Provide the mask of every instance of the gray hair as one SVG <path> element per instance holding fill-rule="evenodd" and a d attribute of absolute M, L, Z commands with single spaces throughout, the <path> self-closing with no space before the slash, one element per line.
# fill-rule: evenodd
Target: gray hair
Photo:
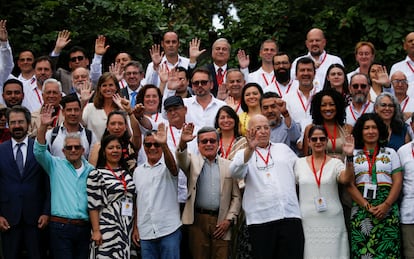
<path fill-rule="evenodd" d="M 396 97 L 390 93 L 388 92 L 383 92 L 379 95 L 378 95 L 375 101 L 374 106 L 377 107 L 380 105 L 381 101 L 384 97 L 388 97 L 390 99 L 394 106 L 394 114 L 392 118 L 392 123 L 390 124 L 394 124 L 394 122 L 400 124 L 404 124 L 404 120 L 403 113 L 402 113 L 400 105 Z"/>
<path fill-rule="evenodd" d="M 84 146 L 82 145 L 81 136 L 79 132 L 70 132 L 72 133 L 68 133 L 65 137 L 64 142 L 64 146 L 66 146 L 68 138 L 69 139 L 78 139 L 80 143 L 81 146 Z"/>
<path fill-rule="evenodd" d="M 53 84 L 51 83 L 58 85 L 58 87 L 61 94 L 62 92 L 62 87 L 61 82 L 53 78 L 49 78 L 45 80 L 42 86 L 42 92 L 46 91 L 45 90 L 45 86 L 48 84 Z"/>
<path fill-rule="evenodd" d="M 207 126 L 204 127 L 202 127 L 197 133 L 197 142 L 199 142 L 199 138 L 201 134 L 205 133 L 212 132 L 216 133 L 216 138 L 218 142 L 220 138 L 219 132 L 213 127 Z"/>
<path fill-rule="evenodd" d="M 227 39 L 225 38 L 221 38 L 217 39 L 213 44 L 212 47 L 213 49 L 215 45 L 220 42 L 223 42 L 227 44 L 229 51 L 230 54 L 231 52 L 231 46 Z"/>

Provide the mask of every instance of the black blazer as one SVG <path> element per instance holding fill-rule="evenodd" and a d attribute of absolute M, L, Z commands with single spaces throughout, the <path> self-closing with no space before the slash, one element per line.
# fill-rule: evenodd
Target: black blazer
<path fill-rule="evenodd" d="M 24 172 L 21 177 L 14 157 L 11 140 L 5 142 L 0 145 L 0 153 L 2 157 L 0 160 L 0 216 L 5 217 L 11 226 L 18 224 L 22 220 L 27 224 L 37 225 L 38 220 L 41 215 L 50 215 L 50 188 L 48 176 L 37 162 L 33 153 L 33 148 L 34 140 L 29 138 L 28 142 L 26 162 L 24 168 Z"/>

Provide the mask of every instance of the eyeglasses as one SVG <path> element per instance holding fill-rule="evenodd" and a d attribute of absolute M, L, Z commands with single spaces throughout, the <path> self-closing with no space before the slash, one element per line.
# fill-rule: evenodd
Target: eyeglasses
<path fill-rule="evenodd" d="M 317 142 L 319 140 L 321 142 L 325 142 L 327 139 L 327 137 L 312 137 L 310 138 L 311 142 Z"/>
<path fill-rule="evenodd" d="M 395 108 L 395 105 L 391 103 L 379 103 L 379 106 L 385 108 L 386 107 L 391 108 Z"/>
<path fill-rule="evenodd" d="M 82 56 L 78 56 L 70 58 L 70 61 L 73 62 L 85 60 L 83 59 L 86 57 Z"/>
<path fill-rule="evenodd" d="M 274 167 L 275 164 L 271 154 L 270 153 L 269 158 L 270 158 L 267 165 L 266 165 L 264 161 L 259 162 L 258 157 L 258 155 L 256 155 L 256 168 L 261 171 L 264 170 L 268 170 Z"/>
<path fill-rule="evenodd" d="M 198 81 L 193 81 L 192 84 L 194 86 L 205 86 L 207 85 L 209 81 L 207 80 L 202 80 Z"/>
<path fill-rule="evenodd" d="M 210 139 L 204 139 L 199 141 L 199 143 L 206 144 L 209 142 L 211 143 L 209 144 L 215 144 L 217 141 L 217 139 L 212 138 Z"/>
<path fill-rule="evenodd" d="M 352 88 L 356 90 L 359 88 L 364 89 L 368 88 L 367 87 L 367 84 L 352 84 Z"/>
<path fill-rule="evenodd" d="M 148 142 L 144 143 L 144 146 L 147 148 L 151 148 L 153 145 L 155 148 L 159 148 L 160 146 L 160 144 L 158 143 L 153 143 Z"/>
<path fill-rule="evenodd" d="M 64 146 L 64 149 L 68 151 L 72 151 L 73 149 L 77 151 L 82 149 L 82 146 L 80 145 L 71 145 L 67 146 Z"/>
<path fill-rule="evenodd" d="M 408 81 L 406 80 L 402 80 L 394 79 L 396 80 L 392 80 L 391 82 L 393 85 L 402 84 L 408 84 Z"/>

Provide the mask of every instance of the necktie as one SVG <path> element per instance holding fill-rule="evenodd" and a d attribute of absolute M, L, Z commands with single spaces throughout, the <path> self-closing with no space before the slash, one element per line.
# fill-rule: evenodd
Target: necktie
<path fill-rule="evenodd" d="M 221 85 L 223 82 L 223 70 L 220 66 L 220 68 L 218 68 L 217 73 L 217 77 L 216 77 L 218 85 Z"/>
<path fill-rule="evenodd" d="M 16 154 L 16 163 L 18 167 L 20 174 L 21 175 L 23 175 L 24 166 L 23 159 L 23 155 L 21 150 L 21 146 L 25 143 L 17 143 L 17 147 L 18 147 Z"/>
<path fill-rule="evenodd" d="M 130 103 L 131 107 L 134 108 L 136 103 L 136 98 L 137 92 L 133 91 L 131 94 L 131 98 Z"/>

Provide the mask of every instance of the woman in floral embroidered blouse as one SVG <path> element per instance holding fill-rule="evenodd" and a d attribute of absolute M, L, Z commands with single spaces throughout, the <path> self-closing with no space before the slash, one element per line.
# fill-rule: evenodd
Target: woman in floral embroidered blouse
<path fill-rule="evenodd" d="M 400 244 L 399 209 L 396 201 L 399 195 L 402 184 L 402 170 L 397 153 L 392 148 L 384 147 L 387 143 L 388 133 L 387 127 L 382 121 L 377 114 L 368 113 L 361 116 L 357 121 L 353 130 L 355 141 L 354 161 L 355 181 L 347 188 L 354 200 L 351 215 L 351 238 L 352 242 L 351 251 L 351 258 L 401 258 L 400 251 Z"/>

